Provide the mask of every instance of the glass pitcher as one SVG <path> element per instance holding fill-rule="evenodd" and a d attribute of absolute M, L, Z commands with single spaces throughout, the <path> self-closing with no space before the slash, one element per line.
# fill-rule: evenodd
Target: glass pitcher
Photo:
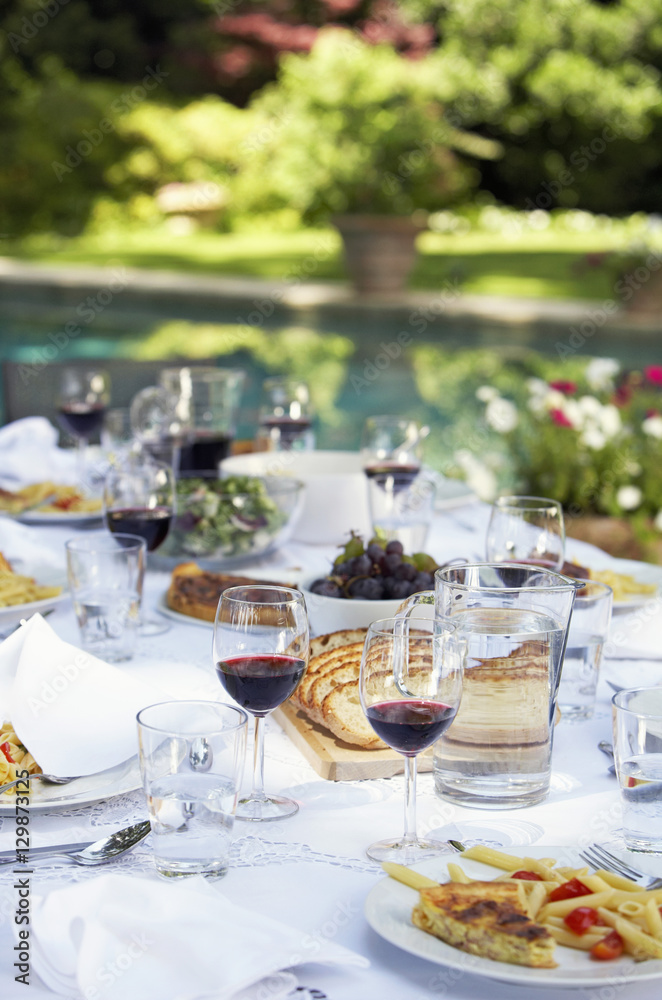
<path fill-rule="evenodd" d="M 439 795 L 465 806 L 500 809 L 521 807 L 539 802 L 548 795 L 557 697 L 568 630 L 577 584 L 562 575 L 541 568 L 510 563 L 444 566 L 435 573 L 435 591 L 412 595 L 400 608 L 403 615 L 419 604 L 435 604 L 435 615 L 451 619 L 467 642 L 463 696 L 453 727 L 435 743 L 433 764 L 435 788 Z"/>
<path fill-rule="evenodd" d="M 220 462 L 228 456 L 235 433 L 235 415 L 246 373 L 238 369 L 227 369 L 204 366 L 188 366 L 177 368 L 168 368 L 160 371 L 159 384 L 176 398 L 176 414 L 182 429 L 182 441 L 179 457 L 179 472 L 181 476 L 197 476 L 214 477 L 218 475 Z"/>

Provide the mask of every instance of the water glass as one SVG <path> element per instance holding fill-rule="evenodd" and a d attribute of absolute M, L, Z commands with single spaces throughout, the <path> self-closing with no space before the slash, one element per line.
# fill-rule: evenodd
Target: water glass
<path fill-rule="evenodd" d="M 564 563 L 565 535 L 563 511 L 560 503 L 552 499 L 530 496 L 505 496 L 497 499 L 493 505 L 486 538 L 486 559 L 490 562 L 502 562 L 509 561 L 525 564 L 532 564 L 559 571 Z"/>
<path fill-rule="evenodd" d="M 630 850 L 648 853 L 662 853 L 662 687 L 620 690 L 612 699 L 615 760 L 623 810 L 623 832 L 625 843 Z"/>
<path fill-rule="evenodd" d="M 238 793 L 241 782 L 246 741 L 247 714 L 237 707 L 209 701 L 173 701 L 147 706 L 138 713 L 139 758 L 144 791 L 147 799 L 155 864 L 158 872 L 165 877 L 200 875 L 207 877 L 222 877 L 227 872 Z"/>
<path fill-rule="evenodd" d="M 583 585 L 576 593 L 562 668 L 558 699 L 562 720 L 573 722 L 588 719 L 593 716 L 603 647 L 608 635 L 611 618 L 613 592 L 606 584 L 590 581 L 582 581 Z"/>
<path fill-rule="evenodd" d="M 133 535 L 120 533 L 114 535 L 96 532 L 84 537 L 71 539 L 65 543 L 69 586 L 80 631 L 83 649 L 111 663 L 129 660 L 134 655 L 146 560 L 146 545 L 143 539 Z"/>
<path fill-rule="evenodd" d="M 435 743 L 433 762 L 436 793 L 463 806 L 500 809 L 522 807 L 544 800 L 549 790 L 555 712 L 562 660 L 576 588 L 575 583 L 552 571 L 509 563 L 448 565 L 435 573 L 435 591 L 412 595 L 403 606 L 403 614 L 423 603 L 434 604 L 436 615 L 450 619 L 467 643 L 462 702 L 451 730 Z"/>

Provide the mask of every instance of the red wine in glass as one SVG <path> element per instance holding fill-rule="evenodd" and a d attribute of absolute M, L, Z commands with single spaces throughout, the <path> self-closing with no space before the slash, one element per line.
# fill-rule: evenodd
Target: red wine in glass
<path fill-rule="evenodd" d="M 404 755 L 416 755 L 431 746 L 450 726 L 455 716 L 457 709 L 441 702 L 414 700 L 401 700 L 372 704 L 366 710 L 366 717 L 377 734 L 387 745 Z"/>
<path fill-rule="evenodd" d="M 374 481 L 383 488 L 396 493 L 408 489 L 416 478 L 420 471 L 420 464 L 401 464 L 396 462 L 385 461 L 368 465 L 363 469 L 367 478 Z"/>
<path fill-rule="evenodd" d="M 217 477 L 220 462 L 229 455 L 232 439 L 231 435 L 223 434 L 202 434 L 197 432 L 195 436 L 184 442 L 181 446 L 179 458 L 179 475 L 191 476 L 195 474 L 212 474 Z"/>
<path fill-rule="evenodd" d="M 63 429 L 75 438 L 88 440 L 97 432 L 101 430 L 107 409 L 106 405 L 91 405 L 84 403 L 71 402 L 73 403 L 62 404 L 58 409 L 58 419 Z"/>
<path fill-rule="evenodd" d="M 111 534 L 122 533 L 139 536 L 145 540 L 148 552 L 156 550 L 163 542 L 167 536 L 173 516 L 173 509 L 163 506 L 158 506 L 153 508 L 143 508 L 135 507 L 112 509 L 107 512 L 107 524 Z"/>
<path fill-rule="evenodd" d="M 300 682 L 306 667 L 306 661 L 296 657 L 278 654 L 246 655 L 234 656 L 217 663 L 216 668 L 221 683 L 227 692 L 240 706 L 256 716 L 267 714 L 290 697 Z"/>

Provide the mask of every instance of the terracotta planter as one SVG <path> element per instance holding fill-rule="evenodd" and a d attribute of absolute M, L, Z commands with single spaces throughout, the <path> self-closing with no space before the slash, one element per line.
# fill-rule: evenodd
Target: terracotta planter
<path fill-rule="evenodd" d="M 417 257 L 416 236 L 427 227 L 406 217 L 390 216 L 347 215 L 335 217 L 332 221 L 342 237 L 347 270 L 356 291 L 362 294 L 379 295 L 393 295 L 404 291 Z"/>

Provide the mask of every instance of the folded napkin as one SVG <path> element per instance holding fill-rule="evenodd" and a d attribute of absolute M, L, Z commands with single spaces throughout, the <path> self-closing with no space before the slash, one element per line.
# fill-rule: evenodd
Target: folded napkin
<path fill-rule="evenodd" d="M 28 417 L 13 422 L 0 429 L 0 486 L 9 489 L 13 489 L 36 482 L 54 480 L 60 483 L 76 483 L 76 460 L 73 450 L 57 448 L 58 432 L 45 417 Z"/>
<path fill-rule="evenodd" d="M 38 567 L 50 567 L 63 570 L 63 579 L 66 564 L 64 547 L 61 540 L 50 542 L 50 547 L 42 532 L 35 528 L 24 525 L 8 517 L 0 517 L 0 551 L 10 562 L 16 573 L 30 572 Z M 40 583 L 45 582 L 39 579 Z"/>
<path fill-rule="evenodd" d="M 93 774 L 115 766 L 135 755 L 137 751 L 136 713 L 146 705 L 170 699 L 156 687 L 147 684 L 60 639 L 40 615 L 36 614 L 0 645 L 0 720 L 9 718 L 18 736 L 46 773 L 64 776 Z"/>
<path fill-rule="evenodd" d="M 31 936 L 32 967 L 48 987 L 66 997 L 90 997 L 99 1000 L 228 1000 L 258 981 L 298 964 L 312 962 L 366 968 L 370 963 L 361 956 L 330 941 L 317 941 L 315 950 L 306 954 L 307 934 L 231 903 L 201 877 L 168 883 L 152 878 L 108 874 L 33 898 Z M 255 996 L 273 996 L 267 984 Z"/>

